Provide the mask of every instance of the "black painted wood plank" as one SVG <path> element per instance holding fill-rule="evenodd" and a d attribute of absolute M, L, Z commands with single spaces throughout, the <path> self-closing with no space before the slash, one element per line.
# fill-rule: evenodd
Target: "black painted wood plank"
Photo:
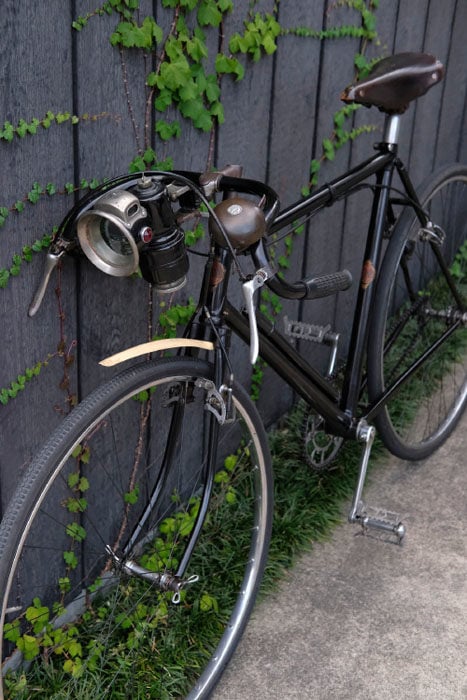
<path fill-rule="evenodd" d="M 463 122 L 465 111 L 467 88 L 467 43 L 465 39 L 467 27 L 467 4 L 463 2 L 456 2 L 456 12 L 450 23 L 445 22 L 448 27 L 452 26 L 452 35 L 447 63 L 447 69 L 440 119 L 436 154 L 437 162 L 441 164 L 456 161 L 459 157 L 459 137 L 464 129 Z"/>
<path fill-rule="evenodd" d="M 0 206 L 10 206 L 30 189 L 33 182 L 63 184 L 76 178 L 99 178 L 125 172 L 139 145 L 145 116 L 144 81 L 147 68 L 138 56 L 126 51 L 126 82 L 139 128 L 139 144 L 128 116 L 127 98 L 119 52 L 107 43 L 118 17 L 94 17 L 79 35 L 71 30 L 71 4 L 50 0 L 45 4 L 8 0 L 2 5 L 0 59 L 2 90 L 0 97 L 0 126 L 6 120 L 41 118 L 47 110 L 109 115 L 73 128 L 68 123 L 11 143 L 0 141 L 2 164 Z M 310 158 L 320 155 L 320 142 L 332 132 L 332 115 L 340 107 L 339 92 L 353 77 L 353 59 L 359 40 L 320 41 L 289 36 L 280 38 L 277 55 L 254 64 L 249 61 L 245 80 L 235 84 L 227 75 L 221 83 L 226 120 L 216 141 L 216 163 L 221 166 L 227 162 L 242 162 L 247 176 L 267 179 L 279 191 L 284 204 L 294 200 L 307 178 Z M 433 89 L 403 118 L 402 149 L 410 152 L 409 162 L 416 181 L 438 163 L 467 158 L 466 120 L 467 6 L 460 0 L 414 0 L 410 3 L 382 0 L 377 14 L 382 45 L 372 47 L 373 55 L 406 50 L 426 50 L 437 54 L 446 62 L 447 74 L 444 84 Z M 102 356 L 146 339 L 148 288 L 141 280 L 109 278 L 85 261 L 66 260 L 62 274 L 66 342 L 79 341 L 79 387 L 83 394 L 109 373 L 97 365 Z M 42 270 L 43 255 L 38 257 L 0 293 L 0 312 L 4 341 L 0 374 L 0 387 L 7 385 L 22 371 L 55 350 L 60 334 L 57 300 L 51 285 L 39 315 L 28 321 L 25 312 Z M 9 498 L 29 451 L 34 450 L 65 407 L 63 391 L 58 387 L 64 371 L 61 360 L 54 360 L 17 398 L 1 409 L 0 479 L 3 505 Z M 359 195 L 311 220 L 308 235 L 295 243 L 290 276 L 350 267 L 358 280 L 361 263 L 359 244 L 366 231 L 367 198 Z M 11 215 L 1 232 L 0 266 L 8 265 L 13 253 L 58 223 L 71 204 L 73 198 L 56 196 L 28 206 L 22 215 Z M 280 22 L 285 26 L 329 26 L 354 21 L 356 15 L 336 2 L 290 0 L 280 5 Z M 172 156 L 176 167 L 202 169 L 207 155 L 209 136 L 184 123 L 180 140 L 164 146 L 151 137 L 161 157 Z M 303 304 L 302 319 L 323 324 L 335 315 L 336 328 L 347 337 L 355 289 L 334 299 Z M 281 383 L 267 371 L 260 407 L 267 422 L 274 419 L 290 400 Z M 341 150 L 332 165 L 323 169 L 322 182 L 367 156 L 375 136 L 370 135 Z M 225 36 L 241 28 L 251 4 L 246 0 L 236 0 L 235 13 L 225 21 Z M 234 355 L 239 377 L 248 385 L 250 374 L 247 350 L 236 343 Z M 188 286 L 176 296 L 176 303 L 196 294 L 200 272 L 200 261 L 193 261 Z M 374 121 L 380 129 L 384 118 L 378 113 L 361 109 L 354 121 L 355 126 Z M 303 352 L 324 367 L 327 352 L 304 345 Z M 153 295 L 155 321 L 167 299 Z M 96 8 L 93 0 L 77 3 L 79 15 Z M 217 47 L 216 31 L 209 38 L 211 63 Z M 142 0 L 142 15 L 152 12 L 157 3 Z M 274 0 L 264 0 L 253 9 L 271 11 Z M 297 304 L 286 304 L 283 312 L 298 315 Z M 78 386 L 76 368 L 69 369 L 73 390 Z M 237 284 L 233 296 L 241 303 Z M 22 28 L 28 27 L 27 42 Z"/>
<path fill-rule="evenodd" d="M 43 119 L 47 112 L 73 112 L 72 93 L 70 7 L 57 0 L 42 4 L 20 1 L 3 3 L 0 15 L 0 67 L 2 78 L 2 89 L 0 93 L 0 125 L 8 120 L 16 126 L 21 118 L 30 123 L 33 118 Z M 28 319 L 27 310 L 43 270 L 44 255 L 35 255 L 31 264 L 23 264 L 20 274 L 10 279 L 6 288 L 0 290 L 0 317 L 3 341 L 0 368 L 0 388 L 5 388 L 29 367 L 55 353 L 61 335 L 58 305 L 53 290 L 58 278 L 54 276 L 40 312 L 34 319 Z M 28 386 L 5 406 L 0 405 L 0 477 L 2 488 L 2 508 L 7 502 L 31 451 L 35 450 L 49 430 L 61 418 L 54 405 L 65 410 L 64 393 L 58 388 L 64 371 L 60 359 L 54 359 Z M 43 189 L 50 181 L 60 190 L 66 182 L 73 181 L 73 129 L 69 120 L 62 125 L 52 124 L 48 130 L 38 125 L 37 134 L 0 142 L 2 168 L 0 205 L 10 209 L 17 200 L 22 200 L 37 181 Z M 0 267 L 10 267 L 12 255 L 21 253 L 22 247 L 41 237 L 59 223 L 70 203 L 68 196 L 42 196 L 37 204 L 26 203 L 22 214 L 11 213 L 1 231 Z M 68 344 L 77 336 L 73 315 L 75 290 L 72 266 L 62 275 L 63 312 L 65 319 L 64 336 Z M 74 384 L 74 369 L 70 368 L 70 378 Z"/>

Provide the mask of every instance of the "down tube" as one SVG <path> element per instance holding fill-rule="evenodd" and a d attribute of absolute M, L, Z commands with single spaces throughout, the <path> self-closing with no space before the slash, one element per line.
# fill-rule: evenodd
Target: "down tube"
<path fill-rule="evenodd" d="M 317 411 L 325 419 L 328 430 L 335 434 L 347 438 L 356 439 L 356 429 L 351 423 L 351 418 L 338 408 L 338 396 L 318 372 L 312 368 L 287 340 L 262 318 L 257 316 L 259 336 L 259 350 L 261 358 L 289 385 Z M 249 344 L 250 338 L 249 325 L 247 316 L 241 313 L 226 300 L 223 312 L 223 316 L 228 327 L 245 342 Z"/>

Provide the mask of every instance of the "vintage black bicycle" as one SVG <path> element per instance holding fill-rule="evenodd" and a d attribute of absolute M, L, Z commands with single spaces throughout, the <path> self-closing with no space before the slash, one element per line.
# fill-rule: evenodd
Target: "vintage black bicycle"
<path fill-rule="evenodd" d="M 366 79 L 347 88 L 342 99 L 380 108 L 387 115 L 382 139 L 369 159 L 281 212 L 275 192 L 265 184 L 240 177 L 236 166 L 215 173 L 149 172 L 115 178 L 83 198 L 66 217 L 48 253 L 46 276 L 30 311 L 36 313 L 52 269 L 67 252 L 80 249 L 105 273 L 128 276 L 138 270 L 162 294 L 182 287 L 189 268 L 182 226 L 195 217 L 206 216 L 209 222 L 199 301 L 182 337 L 157 339 L 107 358 L 102 364 L 112 366 L 139 356 L 145 360 L 116 374 L 75 408 L 34 458 L 5 515 L 0 532 L 0 573 L 3 676 L 0 698 L 43 698 L 43 678 L 68 677 L 59 698 L 139 698 L 208 697 L 237 645 L 252 608 L 266 561 L 273 509 L 272 476 L 267 436 L 254 404 L 236 378 L 229 351 L 232 334 L 249 344 L 252 363 L 259 356 L 286 381 L 309 410 L 305 438 L 308 462 L 320 470 L 332 459 L 344 439 L 362 443 L 360 471 L 349 520 L 402 539 L 405 527 L 399 521 L 373 515 L 361 497 L 375 431 L 393 454 L 410 461 L 425 458 L 448 437 L 461 415 L 467 401 L 467 167 L 456 165 L 441 170 L 416 192 L 397 152 L 401 116 L 408 104 L 441 80 L 444 68 L 428 54 L 400 54 L 379 62 Z M 364 188 L 370 188 L 373 200 L 360 280 L 353 281 L 346 270 L 291 282 L 278 275 L 269 254 L 269 241 L 314 213 Z M 283 327 L 257 314 L 255 293 L 265 284 L 283 299 L 312 300 L 346 290 L 353 282 L 359 290 L 346 364 L 336 372 L 337 334 L 328 328 L 287 319 Z M 296 348 L 296 339 L 329 345 L 330 362 L 326 372 L 318 372 Z M 181 661 L 178 677 L 164 670 L 158 659 L 162 645 Z M 228 287 L 237 276 L 243 293 L 243 311 L 228 299 Z"/>

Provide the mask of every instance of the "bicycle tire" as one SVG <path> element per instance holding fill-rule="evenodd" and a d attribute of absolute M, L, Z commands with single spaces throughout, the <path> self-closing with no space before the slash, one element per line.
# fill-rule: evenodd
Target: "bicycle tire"
<path fill-rule="evenodd" d="M 171 358 L 130 367 L 100 387 L 75 408 L 44 445 L 20 483 L 0 527 L 0 589 L 3 595 L 0 623 L 2 638 L 2 698 L 126 698 L 130 682 L 132 698 L 208 697 L 238 643 L 253 606 L 266 561 L 272 521 L 272 473 L 266 435 L 257 411 L 241 386 L 233 386 L 234 413 L 220 426 L 218 418 L 223 404 L 212 383 L 212 368 L 205 362 L 187 358 Z M 183 580 L 197 574 L 200 581 L 184 584 L 179 605 L 171 602 L 174 591 L 161 591 L 153 573 L 172 573 L 180 563 L 189 533 L 195 526 L 206 483 L 206 444 L 211 424 L 219 427 L 214 482 L 207 515 Z M 121 566 L 124 558 L 144 568 L 153 579 L 131 574 Z M 166 457 L 170 467 L 164 480 L 157 482 L 157 471 Z M 144 519 L 144 503 L 154 498 L 150 516 Z M 176 432 L 171 432 L 175 414 L 180 418 Z"/>
<path fill-rule="evenodd" d="M 369 334 L 368 357 L 368 390 L 370 401 L 376 401 L 393 382 L 438 339 L 464 314 L 464 320 L 445 342 L 441 343 L 407 381 L 393 395 L 374 421 L 384 443 L 391 452 L 402 459 L 417 460 L 426 458 L 446 440 L 459 420 L 467 400 L 467 331 L 465 320 L 467 303 L 467 167 L 456 165 L 442 169 L 421 188 L 421 204 L 430 215 L 432 222 L 442 228 L 441 238 L 433 245 L 431 232 L 423 231 L 413 209 L 406 207 L 395 227 L 386 251 L 375 297 L 374 312 Z M 435 249 L 439 251 L 453 275 L 461 304 L 456 301 L 436 258 Z"/>

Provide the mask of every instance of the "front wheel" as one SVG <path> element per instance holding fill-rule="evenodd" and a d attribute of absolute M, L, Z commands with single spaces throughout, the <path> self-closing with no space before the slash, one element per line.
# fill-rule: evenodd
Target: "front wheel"
<path fill-rule="evenodd" d="M 266 436 L 256 410 L 241 386 L 234 386 L 232 409 L 224 416 L 225 402 L 212 381 L 212 369 L 206 362 L 174 358 L 129 368 L 98 389 L 79 405 L 46 443 L 19 486 L 0 528 L 0 589 L 3 597 L 0 622 L 2 637 L 2 697 L 28 700 L 48 698 L 91 700 L 106 697 L 117 699 L 130 697 L 166 699 L 180 697 L 207 698 L 235 648 L 253 606 L 265 564 L 272 520 L 272 476 Z"/>
<path fill-rule="evenodd" d="M 389 242 L 376 292 L 373 320 L 370 327 L 368 353 L 368 388 L 370 401 L 377 401 L 384 391 L 394 386 L 414 364 L 420 361 L 420 365 L 391 397 L 386 405 L 375 418 L 375 423 L 385 444 L 391 452 L 403 459 L 423 459 L 439 447 L 452 431 L 461 415 L 467 399 L 467 169 L 458 165 L 443 170 L 421 189 L 421 203 L 433 225 L 423 229 L 413 209 L 408 209 L 402 214 Z"/>

